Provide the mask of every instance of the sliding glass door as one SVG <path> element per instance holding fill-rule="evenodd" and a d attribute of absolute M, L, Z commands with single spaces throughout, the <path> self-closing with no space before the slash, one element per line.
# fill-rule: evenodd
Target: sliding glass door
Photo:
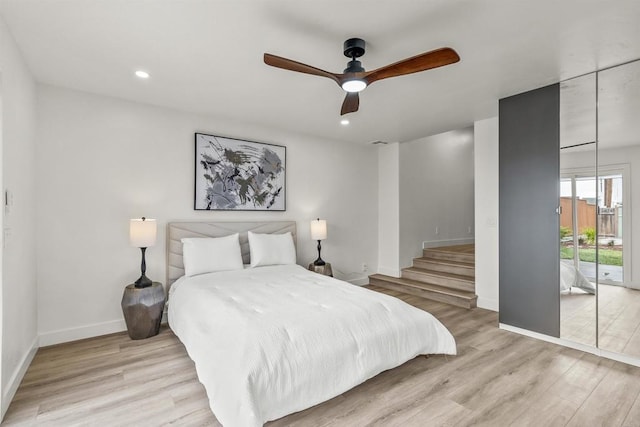
<path fill-rule="evenodd" d="M 561 260 L 574 266 L 588 279 L 595 281 L 596 277 L 596 222 L 597 199 L 596 194 L 597 190 L 595 176 L 589 176 L 585 177 L 573 175 L 561 179 L 561 197 L 560 233 L 561 241 Z"/>
<path fill-rule="evenodd" d="M 560 219 L 561 259 L 565 262 L 570 261 L 588 280 L 595 281 L 597 277 L 599 282 L 615 285 L 623 285 L 624 281 L 623 261 L 624 257 L 623 218 L 623 176 L 622 172 L 597 177 L 593 174 L 570 174 L 565 172 L 561 178 L 560 197 L 561 214 Z M 598 273 L 596 273 L 596 263 L 598 263 Z M 599 253 L 596 260 L 596 248 Z"/>

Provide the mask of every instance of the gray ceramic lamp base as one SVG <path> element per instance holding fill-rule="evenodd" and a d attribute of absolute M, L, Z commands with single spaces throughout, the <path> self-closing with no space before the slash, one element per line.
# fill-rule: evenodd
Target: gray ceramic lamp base
<path fill-rule="evenodd" d="M 330 263 L 326 263 L 323 265 L 317 265 L 314 263 L 310 263 L 308 267 L 308 269 L 317 273 L 332 277 L 333 277 L 332 268 Z"/>
<path fill-rule="evenodd" d="M 151 286 L 143 288 L 137 288 L 134 283 L 125 287 L 121 305 L 130 338 L 135 340 L 148 338 L 158 334 L 159 330 L 165 303 L 165 294 L 163 286 L 160 282 L 153 282 Z"/>

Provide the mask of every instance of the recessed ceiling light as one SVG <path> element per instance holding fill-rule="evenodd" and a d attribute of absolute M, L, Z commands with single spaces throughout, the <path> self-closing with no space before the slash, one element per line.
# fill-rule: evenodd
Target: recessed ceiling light
<path fill-rule="evenodd" d="M 150 75 L 148 72 L 141 70 L 137 70 L 135 73 L 136 76 L 143 79 L 146 79 L 150 77 Z"/>
<path fill-rule="evenodd" d="M 345 119 L 342 119 L 340 123 L 342 124 L 340 125 L 345 125 L 345 126 L 349 124 L 350 123 L 349 120 Z"/>

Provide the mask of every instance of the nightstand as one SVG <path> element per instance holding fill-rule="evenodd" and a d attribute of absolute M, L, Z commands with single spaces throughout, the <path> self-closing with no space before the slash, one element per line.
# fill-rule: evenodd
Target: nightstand
<path fill-rule="evenodd" d="M 325 265 L 318 266 L 313 263 L 309 263 L 308 269 L 317 273 L 332 277 L 333 277 L 332 268 L 330 263 L 325 263 Z"/>
<path fill-rule="evenodd" d="M 136 288 L 134 283 L 125 287 L 121 305 L 130 338 L 136 340 L 148 338 L 158 334 L 159 330 L 165 303 L 165 293 L 162 283 L 153 281 L 152 285 L 144 288 Z"/>

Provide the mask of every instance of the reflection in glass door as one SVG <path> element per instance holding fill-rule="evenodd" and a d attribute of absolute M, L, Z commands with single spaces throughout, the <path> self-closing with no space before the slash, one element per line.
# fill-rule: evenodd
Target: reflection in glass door
<path fill-rule="evenodd" d="M 597 143 L 596 77 L 594 73 L 561 82 L 560 91 L 561 118 L 560 123 L 560 213 L 560 307 L 561 338 L 590 346 L 597 346 L 597 274 L 596 254 L 597 202 Z"/>
<path fill-rule="evenodd" d="M 598 290 L 598 345 L 601 349 L 640 359 L 640 276 L 637 269 L 640 264 L 640 241 L 638 232 L 640 228 L 640 217 L 633 214 L 634 194 L 638 195 L 640 187 L 640 119 L 640 60 L 598 72 L 597 109 L 599 157 L 598 174 L 602 179 L 598 183 L 600 198 L 600 220 L 604 227 L 610 222 L 615 222 L 624 204 L 624 230 L 603 230 L 599 239 L 599 270 L 605 274 L 615 261 L 603 258 L 603 251 L 617 249 L 619 236 L 624 236 L 623 266 L 624 270 L 623 286 L 609 274 L 607 279 L 601 281 Z M 623 201 L 616 203 L 616 193 L 623 187 Z M 636 195 L 636 208 L 640 203 Z M 622 170 L 622 181 L 618 176 Z"/>
<path fill-rule="evenodd" d="M 623 256 L 623 177 L 621 173 L 598 176 L 598 240 L 599 278 L 601 283 L 621 286 L 624 282 Z"/>
<path fill-rule="evenodd" d="M 640 195 L 640 60 L 630 62 L 566 81 L 561 83 L 561 134 L 560 157 L 562 210 L 560 235 L 561 257 L 560 299 L 561 317 L 561 338 L 598 347 L 603 351 L 622 354 L 640 361 L 640 256 L 639 243 L 633 248 L 634 239 L 640 242 L 640 215 L 632 215 L 632 194 Z M 573 278 L 581 276 L 595 286 L 593 295 L 588 288 L 575 288 Z M 582 212 L 595 210 L 595 223 L 581 221 Z"/>
<path fill-rule="evenodd" d="M 570 261 L 588 280 L 595 281 L 597 273 L 600 283 L 622 285 L 624 281 L 623 266 L 623 174 L 611 174 L 606 176 L 599 176 L 596 181 L 595 176 L 586 176 L 572 175 L 561 179 L 561 211 L 560 220 L 561 258 L 566 262 Z M 596 246 L 598 247 L 599 267 L 596 273 Z"/>
<path fill-rule="evenodd" d="M 595 300 L 597 277 L 597 240 L 596 233 L 597 209 L 598 205 L 596 180 L 592 171 L 583 171 L 579 173 L 566 173 L 561 177 L 560 186 L 560 256 L 561 338 L 589 345 L 596 345 L 596 298 Z"/>
<path fill-rule="evenodd" d="M 561 183 L 561 213 L 560 217 L 561 249 L 561 257 L 565 262 L 570 261 L 588 280 L 595 280 L 596 276 L 596 226 L 597 212 L 596 181 L 594 177 L 580 177 L 575 175 L 568 178 L 562 178 Z"/>

